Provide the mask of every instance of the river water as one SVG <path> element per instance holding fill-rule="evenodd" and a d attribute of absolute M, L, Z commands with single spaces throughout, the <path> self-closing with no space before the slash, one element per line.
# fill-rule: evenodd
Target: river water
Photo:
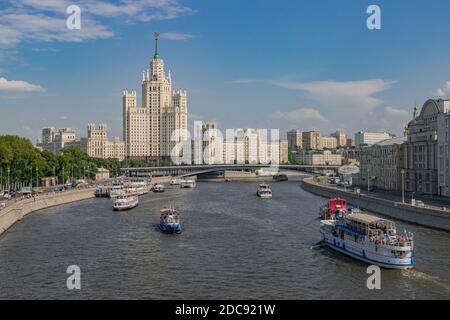
<path fill-rule="evenodd" d="M 320 240 L 318 214 L 318 208 L 327 200 L 303 191 L 298 180 L 272 184 L 274 198 L 266 201 L 255 196 L 257 183 L 198 183 L 195 189 L 167 188 L 164 194 L 150 194 L 140 197 L 140 206 L 129 212 L 113 213 L 110 199 L 93 199 L 40 211 L 29 215 L 0 237 L 0 299 L 23 298 L 27 299 L 66 298 L 87 299 L 97 298 L 118 299 L 325 299 L 450 299 L 450 233 L 399 223 L 400 228 L 404 227 L 415 233 L 417 268 L 411 271 L 381 270 L 381 290 L 367 290 L 367 265 L 317 244 Z M 178 208 L 182 216 L 183 233 L 179 235 L 163 235 L 158 229 L 159 209 L 170 205 Z M 81 290 L 68 290 L 66 285 L 68 265 L 78 265 L 81 270 Z"/>

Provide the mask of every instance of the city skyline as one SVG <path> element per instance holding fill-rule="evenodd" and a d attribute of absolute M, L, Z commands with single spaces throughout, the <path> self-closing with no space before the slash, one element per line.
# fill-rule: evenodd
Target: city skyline
<path fill-rule="evenodd" d="M 382 29 L 374 31 L 365 27 L 367 2 L 354 3 L 340 10 L 337 4 L 326 2 L 320 4 L 283 2 L 276 16 L 284 15 L 275 25 L 268 25 L 263 18 L 251 24 L 247 19 L 253 16 L 251 5 L 234 3 L 176 2 L 139 1 L 142 15 L 126 24 L 118 22 L 119 18 L 130 18 L 131 7 L 123 3 L 95 7 L 82 0 L 79 4 L 86 23 L 77 36 L 65 27 L 67 1 L 24 1 L 0 7 L 2 38 L 0 42 L 0 134 L 19 134 L 35 142 L 43 126 L 71 127 L 82 134 L 89 122 L 106 123 L 112 128 L 110 136 L 121 136 L 121 92 L 139 87 L 139 75 L 146 67 L 153 51 L 152 34 L 159 29 L 161 33 L 160 50 L 168 62 L 167 70 L 177 70 L 176 87 L 189 91 L 189 131 L 194 120 L 214 121 L 222 128 L 252 127 L 257 128 L 280 128 L 282 137 L 289 129 L 299 128 L 303 131 L 316 129 L 328 134 L 336 130 L 344 131 L 350 136 L 359 130 L 392 132 L 401 136 L 405 122 L 412 119 L 413 106 L 438 95 L 447 96 L 449 89 L 447 74 L 450 66 L 443 58 L 447 44 L 441 42 L 441 49 L 424 53 L 425 45 L 443 37 L 449 26 L 440 24 L 437 32 L 433 21 L 450 8 L 448 3 L 437 1 L 433 9 L 424 1 L 406 6 L 382 1 L 378 3 L 382 11 Z M 258 6 L 258 15 L 269 18 L 271 14 L 269 1 L 261 1 Z M 32 31 L 31 13 L 51 25 L 37 24 Z M 235 23 L 224 28 L 220 22 L 232 17 Z M 409 38 L 408 33 L 416 33 L 414 38 Z M 239 12 L 230 16 L 237 7 Z M 219 12 L 221 19 L 214 19 Z M 146 16 L 151 11 L 155 16 Z"/>

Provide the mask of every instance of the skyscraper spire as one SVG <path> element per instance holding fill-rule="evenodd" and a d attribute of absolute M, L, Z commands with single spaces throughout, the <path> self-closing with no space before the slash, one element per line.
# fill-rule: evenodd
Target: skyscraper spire
<path fill-rule="evenodd" d="M 158 59 L 159 58 L 158 51 L 158 40 L 159 32 L 155 32 L 154 34 L 155 42 L 155 50 L 154 59 Z"/>

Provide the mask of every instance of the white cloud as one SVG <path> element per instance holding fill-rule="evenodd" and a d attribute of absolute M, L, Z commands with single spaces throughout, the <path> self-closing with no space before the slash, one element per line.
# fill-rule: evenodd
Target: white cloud
<path fill-rule="evenodd" d="M 185 33 L 167 32 L 160 34 L 160 38 L 170 40 L 189 40 L 195 38 L 196 36 L 191 34 Z"/>
<path fill-rule="evenodd" d="M 274 116 L 277 118 L 286 120 L 290 122 L 296 122 L 300 121 L 309 120 L 320 122 L 328 122 L 329 120 L 324 117 L 318 110 L 311 108 L 299 108 L 301 109 L 297 109 L 290 111 L 285 112 L 279 111 L 274 113 Z"/>
<path fill-rule="evenodd" d="M 318 102 L 324 105 L 338 107 L 351 108 L 355 107 L 369 109 L 374 107 L 383 103 L 383 101 L 373 96 L 375 94 L 389 89 L 395 82 L 381 79 L 371 79 L 367 80 L 342 82 L 334 81 L 322 81 L 302 83 L 298 82 L 291 82 L 271 81 L 272 84 L 290 89 L 303 91 L 307 92 L 309 98 Z"/>
<path fill-rule="evenodd" d="M 406 118 L 410 115 L 409 114 L 407 110 L 394 108 L 390 106 L 386 106 L 384 109 L 384 113 L 385 112 L 387 116 L 390 116 L 402 118 Z"/>
<path fill-rule="evenodd" d="M 122 0 L 116 3 L 111 3 L 104 1 L 81 0 L 76 3 L 81 9 L 81 30 L 69 30 L 66 26 L 67 13 L 66 8 L 73 3 L 63 0 L 10 0 L 5 9 L 0 9 L 0 49 L 11 49 L 23 42 L 48 42 L 55 41 L 78 42 L 95 39 L 111 38 L 115 33 L 111 29 L 106 18 L 114 19 L 120 23 L 132 23 L 139 21 L 173 19 L 182 14 L 191 14 L 194 10 L 180 4 L 178 0 Z"/>
<path fill-rule="evenodd" d="M 443 87 L 437 89 L 435 93 L 436 96 L 441 97 L 448 97 L 450 94 L 450 81 L 447 81 L 444 85 Z"/>
<path fill-rule="evenodd" d="M 45 92 L 45 90 L 42 86 L 38 85 L 31 84 L 25 81 L 17 80 L 7 80 L 6 78 L 0 77 L 0 91 L 13 91 L 34 92 Z"/>

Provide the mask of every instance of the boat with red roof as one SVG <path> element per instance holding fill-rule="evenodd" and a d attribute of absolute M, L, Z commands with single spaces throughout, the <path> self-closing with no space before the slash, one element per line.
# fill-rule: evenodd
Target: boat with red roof
<path fill-rule="evenodd" d="M 335 220 L 346 215 L 348 213 L 348 209 L 346 200 L 341 198 L 334 198 L 329 200 L 327 204 L 321 207 L 319 215 L 322 220 Z"/>

